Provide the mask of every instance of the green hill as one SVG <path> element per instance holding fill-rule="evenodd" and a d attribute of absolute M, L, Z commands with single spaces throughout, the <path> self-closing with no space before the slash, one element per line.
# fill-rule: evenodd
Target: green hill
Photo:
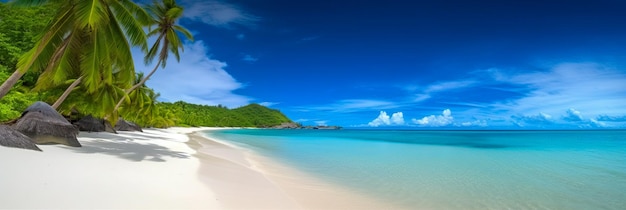
<path fill-rule="evenodd" d="M 251 104 L 246 106 L 234 109 L 232 111 L 235 115 L 239 116 L 244 117 L 243 121 L 247 124 L 256 127 L 266 127 L 278 125 L 282 123 L 289 122 L 293 122 L 278 110 L 270 109 L 264 106 L 257 104 Z"/>
<path fill-rule="evenodd" d="M 292 121 L 279 111 L 274 109 L 270 109 L 264 106 L 257 104 L 253 104 L 233 109 L 229 109 L 223 106 L 212 106 L 192 104 L 180 101 L 173 103 L 160 103 L 157 105 L 165 110 L 172 112 L 176 119 L 174 119 L 176 125 L 189 126 L 229 127 L 269 127 Z"/>

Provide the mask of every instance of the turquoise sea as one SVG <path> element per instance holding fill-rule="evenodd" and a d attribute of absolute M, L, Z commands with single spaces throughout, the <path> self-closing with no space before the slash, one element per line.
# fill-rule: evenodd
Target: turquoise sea
<path fill-rule="evenodd" d="M 233 130 L 207 131 L 207 136 L 227 141 L 296 168 L 332 183 L 381 198 L 390 203 L 409 208 L 444 209 L 626 209 L 626 131 L 444 131 L 338 130 L 282 130 L 238 129 Z"/>

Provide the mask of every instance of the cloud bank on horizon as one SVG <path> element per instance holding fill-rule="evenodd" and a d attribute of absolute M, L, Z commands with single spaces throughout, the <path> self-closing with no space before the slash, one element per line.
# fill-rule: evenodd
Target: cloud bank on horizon
<path fill-rule="evenodd" d="M 197 42 L 185 42 L 180 63 L 172 60 L 147 83 L 160 93 L 163 101 L 186 101 L 191 103 L 237 107 L 254 102 L 276 108 L 298 122 L 320 125 L 335 124 L 347 127 L 388 127 L 486 129 L 559 129 L 626 128 L 626 65 L 623 61 L 624 50 L 614 47 L 626 44 L 626 31 L 620 29 L 622 21 L 619 2 L 601 0 L 583 5 L 573 4 L 571 10 L 563 9 L 558 19 L 551 13 L 561 5 L 551 2 L 510 7 L 504 4 L 483 3 L 485 16 L 470 16 L 459 23 L 462 14 L 476 14 L 473 9 L 449 8 L 448 4 L 433 2 L 416 4 L 404 1 L 385 10 L 376 9 L 374 1 L 363 1 L 361 5 L 347 5 L 339 14 L 319 1 L 303 6 L 295 2 L 272 0 L 261 2 L 230 2 L 219 0 L 178 0 L 185 8 L 184 18 L 179 22 L 193 32 Z M 593 8 L 604 15 L 580 17 L 575 8 Z M 150 65 L 142 66 L 142 52 L 133 52 L 138 70 L 153 69 Z M 442 9 L 454 9 L 459 16 L 442 18 L 436 14 Z M 380 22 L 370 22 L 363 15 L 380 11 Z M 509 20 L 518 21 L 516 27 L 500 24 Z M 430 19 L 436 27 L 418 20 Z M 477 29 L 472 32 L 464 30 L 465 25 Z M 423 12 L 407 12 L 413 8 Z"/>
<path fill-rule="evenodd" d="M 434 85 L 428 85 L 417 96 L 418 100 L 409 103 L 405 102 L 400 102 L 404 108 L 428 102 L 432 97 L 437 99 L 433 102 L 449 106 L 455 106 L 455 112 L 463 117 L 454 120 L 451 109 L 447 108 L 439 115 L 431 115 L 411 120 L 412 124 L 401 124 L 405 126 L 428 127 L 506 127 L 514 126 L 520 128 L 626 128 L 626 73 L 622 70 L 615 69 L 594 63 L 562 63 L 546 71 L 511 74 L 499 69 L 490 69 L 483 71 L 473 72 L 474 77 L 469 80 L 440 82 Z M 382 120 L 384 110 L 380 116 L 367 125 L 377 127 L 381 125 L 399 125 L 387 123 L 376 123 Z M 471 96 L 463 97 L 464 94 L 479 93 L 483 90 L 485 95 L 479 97 Z M 449 96 L 454 96 L 458 101 L 448 101 Z M 502 94 L 510 91 L 516 94 Z M 438 90 L 435 94 L 433 89 Z"/>

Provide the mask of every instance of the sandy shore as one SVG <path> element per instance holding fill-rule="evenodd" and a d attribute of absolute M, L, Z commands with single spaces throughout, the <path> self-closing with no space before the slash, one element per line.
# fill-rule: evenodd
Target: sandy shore
<path fill-rule="evenodd" d="M 302 172 L 266 157 L 257 154 L 251 151 L 218 139 L 211 139 L 199 133 L 191 133 L 189 144 L 198 151 L 198 155 L 202 162 L 200 170 L 202 176 L 209 179 L 206 179 L 218 198 L 227 209 L 339 209 L 404 209 L 407 207 L 401 207 L 378 200 L 374 197 L 363 195 L 355 191 L 335 185 Z"/>
<path fill-rule="evenodd" d="M 208 139 L 194 131 L 216 128 L 171 128 L 167 129 L 146 129 L 144 133 L 135 132 L 105 133 L 80 133 L 79 140 L 84 147 L 77 148 L 60 145 L 39 145 L 43 152 L 0 147 L 0 209 L 206 209 L 387 209 L 391 207 L 354 192 L 331 185 L 261 156 L 221 141 Z"/>
<path fill-rule="evenodd" d="M 39 145 L 43 152 L 3 147 L 0 147 L 0 209 L 14 209 L 18 208 L 41 209 L 222 209 L 221 203 L 217 200 L 214 192 L 199 179 L 198 172 L 201 162 L 192 155 L 196 152 L 184 143 L 189 140 L 186 134 L 199 129 L 173 128 L 171 129 L 146 129 L 144 133 L 134 132 L 122 132 L 118 134 L 102 133 L 80 133 L 79 140 L 84 147 L 77 148 L 60 145 Z"/>

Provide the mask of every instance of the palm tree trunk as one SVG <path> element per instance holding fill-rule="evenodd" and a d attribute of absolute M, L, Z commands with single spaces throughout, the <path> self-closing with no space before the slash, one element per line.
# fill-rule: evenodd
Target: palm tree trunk
<path fill-rule="evenodd" d="M 0 87 L 0 99 L 2 99 L 11 89 L 19 80 L 26 72 L 26 71 L 21 72 L 23 71 L 16 70 Z"/>
<path fill-rule="evenodd" d="M 57 100 L 52 106 L 55 109 L 57 109 L 64 101 L 78 84 L 80 84 L 83 78 L 83 76 L 81 76 L 72 83 Z"/>
<path fill-rule="evenodd" d="M 127 95 L 134 90 L 141 86 L 155 73 L 162 61 L 163 60 L 159 60 L 154 69 L 138 83 L 134 85 L 130 88 L 126 90 L 125 91 L 125 95 Z M 124 100 L 124 97 L 122 97 L 118 102 L 115 107 L 112 113 L 114 113 L 119 109 L 122 104 Z"/>
<path fill-rule="evenodd" d="M 137 88 L 141 86 L 155 73 L 162 61 L 163 60 L 159 60 L 154 69 L 138 83 L 133 86 L 129 89 L 127 90 L 127 94 L 131 92 Z"/>

